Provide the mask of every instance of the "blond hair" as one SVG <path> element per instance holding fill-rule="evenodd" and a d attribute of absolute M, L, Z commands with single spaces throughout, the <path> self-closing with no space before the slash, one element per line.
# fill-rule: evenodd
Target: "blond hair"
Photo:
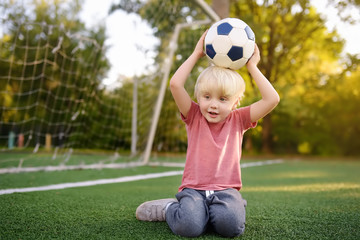
<path fill-rule="evenodd" d="M 198 77 L 195 87 L 195 97 L 198 98 L 200 94 L 214 90 L 219 91 L 219 94 L 224 96 L 231 97 L 242 98 L 245 91 L 245 83 L 243 79 L 240 74 L 233 70 L 214 66 L 210 66 L 204 70 Z"/>

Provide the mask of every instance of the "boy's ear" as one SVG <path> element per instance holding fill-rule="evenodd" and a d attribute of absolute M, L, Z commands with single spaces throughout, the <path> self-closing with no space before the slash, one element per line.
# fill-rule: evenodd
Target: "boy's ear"
<path fill-rule="evenodd" d="M 234 104 L 232 109 L 235 110 L 240 103 L 240 101 L 241 97 L 237 98 Z"/>

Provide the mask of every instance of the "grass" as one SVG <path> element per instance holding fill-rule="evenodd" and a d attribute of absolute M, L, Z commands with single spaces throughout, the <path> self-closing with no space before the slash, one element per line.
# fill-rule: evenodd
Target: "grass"
<path fill-rule="evenodd" d="M 243 195 L 248 199 L 247 220 L 247 227 L 246 238 L 265 239 L 271 238 L 276 239 L 360 239 L 358 224 L 360 217 L 360 179 L 358 174 L 360 169 L 360 162 L 329 161 L 313 162 L 289 162 L 285 164 L 263 167 L 246 169 L 243 175 L 244 181 Z"/>
<path fill-rule="evenodd" d="M 331 160 L 289 161 L 279 164 L 247 168 L 242 169 L 243 184 L 242 195 L 248 202 L 246 231 L 239 239 L 360 239 L 359 221 L 360 217 L 360 161 Z M 147 200 L 172 197 L 176 192 L 181 180 L 181 175 L 140 181 L 40 192 L 0 195 L 0 239 L 163 239 L 183 239 L 172 234 L 165 222 L 138 222 L 133 214 L 137 206 Z M 64 182 L 82 181 L 92 179 L 109 178 L 175 170 L 174 168 L 158 167 L 141 167 L 128 169 L 106 170 L 82 170 L 78 171 L 25 173 L 0 175 L 0 189 L 19 187 L 39 186 Z M 222 239 L 217 233 L 209 232 L 198 239 Z"/>
<path fill-rule="evenodd" d="M 135 161 L 129 157 L 122 157 L 114 158 L 114 154 L 72 154 L 68 160 L 68 152 L 62 152 L 57 154 L 54 159 L 54 154 L 47 152 L 38 153 L 34 154 L 26 152 L 22 153 L 13 152 L 5 153 L 0 153 L 1 158 L 0 161 L 0 168 L 5 168 L 18 167 L 21 161 L 21 166 L 24 167 L 50 166 L 57 166 L 60 164 L 74 165 L 85 164 L 92 164 L 101 162 L 106 163 Z"/>
<path fill-rule="evenodd" d="M 34 154 L 30 152 L 10 152 L 0 153 L 0 168 L 11 168 L 20 166 L 23 167 L 54 166 L 58 166 L 60 164 L 72 165 L 89 164 L 95 164 L 100 162 L 105 164 L 110 163 L 121 163 L 132 162 L 138 160 L 139 156 L 131 157 L 130 158 L 129 154 L 114 156 L 114 153 L 107 153 L 102 154 L 94 153 L 88 153 L 84 151 L 80 153 L 71 154 L 71 156 L 68 160 L 68 151 L 63 151 L 57 154 L 55 158 L 53 153 L 45 152 L 38 153 Z M 185 155 L 174 155 L 164 154 L 162 155 L 158 155 L 153 157 L 150 161 L 155 162 L 168 162 L 170 157 L 172 162 L 184 162 Z"/>

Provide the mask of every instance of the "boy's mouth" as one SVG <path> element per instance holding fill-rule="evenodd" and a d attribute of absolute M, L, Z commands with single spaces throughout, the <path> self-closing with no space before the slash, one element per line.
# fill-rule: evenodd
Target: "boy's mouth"
<path fill-rule="evenodd" d="M 208 112 L 211 117 L 215 117 L 219 115 L 217 112 L 210 111 Z"/>

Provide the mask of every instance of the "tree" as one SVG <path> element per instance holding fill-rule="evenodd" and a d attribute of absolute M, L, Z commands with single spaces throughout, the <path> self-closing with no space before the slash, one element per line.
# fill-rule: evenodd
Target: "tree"
<path fill-rule="evenodd" d="M 78 15 L 81 5 L 80 1 L 65 2 L 56 0 L 51 1 L 36 0 L 27 2 L 26 7 L 19 1 L 12 1 L 0 5 L 0 10 L 4 15 L 6 20 L 3 24 L 4 34 L 0 40 L 1 47 L 0 51 L 1 61 L 0 76 L 11 76 L 1 79 L 0 86 L 1 91 L 0 102 L 7 102 L 1 114 L 2 130 L 6 132 L 11 128 L 20 128 L 31 136 L 35 131 L 38 139 L 47 133 L 58 135 L 65 133 L 69 137 L 77 138 L 75 133 L 85 126 L 79 121 L 84 119 L 82 114 L 75 120 L 69 109 L 77 109 L 78 114 L 85 111 L 87 96 L 93 92 L 100 92 L 99 87 L 109 65 L 105 58 L 103 44 L 105 40 L 105 28 L 101 26 L 95 30 L 86 29 L 84 24 L 79 20 Z"/>
<path fill-rule="evenodd" d="M 350 58 L 340 74 L 333 75 L 326 78 L 327 84 L 320 87 L 318 91 L 310 98 L 305 99 L 304 104 L 308 109 L 312 109 L 313 111 L 308 119 L 303 119 L 303 126 L 310 130 L 303 133 L 303 142 L 308 144 L 312 153 L 326 155 L 359 155 L 360 142 L 358 138 L 360 131 L 359 125 L 360 117 L 358 113 L 358 103 L 360 100 L 360 93 L 359 95 L 360 84 L 358 80 L 360 76 L 359 58 Z"/>
<path fill-rule="evenodd" d="M 296 1 L 263 1 L 260 5 L 257 1 L 249 0 L 235 2 L 232 6 L 232 16 L 242 18 L 252 26 L 256 36 L 256 41 L 259 47 L 262 57 L 259 67 L 264 74 L 275 87 L 280 94 L 282 101 L 275 111 L 264 118 L 262 124 L 262 148 L 263 152 L 271 152 L 273 148 L 272 142 L 274 141 L 273 125 L 272 116 L 277 114 L 282 111 L 289 114 L 291 110 L 301 105 L 300 101 L 305 85 L 307 93 L 315 90 L 319 85 L 320 74 L 328 74 L 325 69 L 321 69 L 324 61 L 331 64 L 335 62 L 340 58 L 343 42 L 335 32 L 329 33 L 325 26 L 324 21 L 311 5 L 308 0 Z M 290 100 L 295 97 L 294 101 Z M 288 105 L 290 103 L 296 105 Z"/>
<path fill-rule="evenodd" d="M 320 145 L 330 149 L 334 146 L 332 138 L 329 138 L 329 128 L 333 125 L 325 121 L 322 114 L 324 104 L 330 101 L 326 92 L 334 90 L 332 84 L 339 81 L 345 77 L 344 73 L 357 71 L 354 65 L 358 57 L 352 55 L 353 61 L 348 61 L 341 56 L 344 40 L 334 31 L 329 31 L 325 25 L 325 21 L 308 0 L 291 1 L 279 0 L 273 1 L 239 0 L 230 2 L 230 17 L 240 18 L 249 24 L 255 33 L 257 43 L 260 49 L 262 58 L 259 67 L 264 74 L 280 93 L 281 101 L 279 105 L 274 111 L 259 122 L 259 126 L 246 137 L 251 138 L 254 146 L 265 153 L 273 152 L 312 153 L 322 154 L 326 152 Z M 137 13 L 151 25 L 156 30 L 156 34 L 161 40 L 158 49 L 157 63 L 160 63 L 166 53 L 169 37 L 176 23 L 202 19 L 206 17 L 193 1 L 188 2 L 175 0 L 163 2 L 155 1 L 141 1 L 122 0 L 113 8 Z M 178 43 L 178 50 L 174 59 L 173 71 L 189 56 L 202 31 L 209 26 L 204 25 L 202 29 L 192 30 L 186 30 L 181 33 Z M 241 69 L 240 72 L 247 83 L 246 96 L 243 105 L 251 104 L 260 97 L 256 87 L 245 69 Z M 198 63 L 185 87 L 191 92 L 197 75 L 206 65 L 206 61 Z M 166 95 L 166 108 L 172 109 L 173 113 L 166 120 L 171 116 L 176 124 L 177 113 L 176 106 L 172 106 L 171 95 Z M 321 128 L 311 123 L 323 124 Z M 353 5 L 356 1 L 347 1 Z"/>

